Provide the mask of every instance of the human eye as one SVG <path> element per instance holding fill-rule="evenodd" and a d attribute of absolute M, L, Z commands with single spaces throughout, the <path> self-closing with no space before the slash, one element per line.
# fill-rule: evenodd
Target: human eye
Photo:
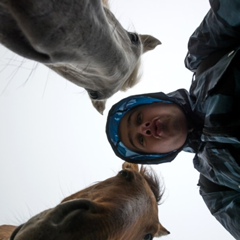
<path fill-rule="evenodd" d="M 138 137 L 138 141 L 141 146 L 144 146 L 144 139 L 143 135 L 139 135 Z"/>
<path fill-rule="evenodd" d="M 142 122 L 142 114 L 140 113 L 138 113 L 136 117 L 136 121 L 137 125 L 140 125 Z"/>

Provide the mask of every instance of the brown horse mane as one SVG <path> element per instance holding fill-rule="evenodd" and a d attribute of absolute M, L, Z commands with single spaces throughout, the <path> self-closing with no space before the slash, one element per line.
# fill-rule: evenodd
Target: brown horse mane
<path fill-rule="evenodd" d="M 160 182 L 158 177 L 154 171 L 153 172 L 151 168 L 147 168 L 142 165 L 140 169 L 140 172 L 143 177 L 144 177 L 151 189 L 155 197 L 158 204 L 161 204 L 162 197 L 164 193 L 164 188 L 162 184 L 160 186 Z"/>
<path fill-rule="evenodd" d="M 139 172 L 144 178 L 148 184 L 154 195 L 157 203 L 160 205 L 161 203 L 162 197 L 164 193 L 164 188 L 163 184 L 160 184 L 159 178 L 155 172 L 154 172 L 150 166 L 146 167 L 142 165 L 141 166 Z M 99 186 L 99 183 L 102 181 L 98 181 L 81 191 L 81 197 L 88 197 L 97 187 L 97 189 L 101 189 L 104 185 Z M 79 192 L 77 192 L 69 196 L 62 200 L 62 202 L 63 202 L 74 199 L 75 197 L 79 195 Z M 111 185 L 111 181 L 107 183 L 104 184 Z"/>

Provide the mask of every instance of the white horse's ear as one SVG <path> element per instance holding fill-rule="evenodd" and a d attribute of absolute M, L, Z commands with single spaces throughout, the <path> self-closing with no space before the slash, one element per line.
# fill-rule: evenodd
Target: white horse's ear
<path fill-rule="evenodd" d="M 154 37 L 150 35 L 143 35 L 139 34 L 139 36 L 143 45 L 143 53 L 144 53 L 148 51 L 152 50 L 157 46 L 161 44 L 161 41 Z"/>
<path fill-rule="evenodd" d="M 170 232 L 165 228 L 160 224 L 162 223 L 159 223 L 158 230 L 158 231 L 155 235 L 154 237 L 159 237 L 164 236 L 170 234 Z"/>
<path fill-rule="evenodd" d="M 97 111 L 101 114 L 103 115 L 104 109 L 105 111 L 106 100 L 91 100 L 92 102 L 92 104 Z"/>
<path fill-rule="evenodd" d="M 102 2 L 103 6 L 109 9 L 110 8 L 109 5 L 109 1 L 107 0 L 102 0 Z"/>
<path fill-rule="evenodd" d="M 128 163 L 129 162 L 125 162 L 122 164 L 122 168 L 123 170 L 127 169 L 131 169 L 131 170 L 139 172 L 139 169 L 138 164 Z"/>

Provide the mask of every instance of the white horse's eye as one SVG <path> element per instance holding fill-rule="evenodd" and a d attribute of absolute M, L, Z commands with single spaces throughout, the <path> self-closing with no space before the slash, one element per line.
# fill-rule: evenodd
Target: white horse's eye
<path fill-rule="evenodd" d="M 97 91 L 89 90 L 87 90 L 89 95 L 91 99 L 95 100 L 99 99 L 99 95 Z"/>
<path fill-rule="evenodd" d="M 138 34 L 134 33 L 128 32 L 129 37 L 132 43 L 135 44 L 139 44 L 140 42 Z"/>

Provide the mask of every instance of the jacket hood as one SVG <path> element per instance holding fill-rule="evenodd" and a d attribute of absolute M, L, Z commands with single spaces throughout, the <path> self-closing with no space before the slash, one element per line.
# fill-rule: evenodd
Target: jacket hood
<path fill-rule="evenodd" d="M 174 103 L 178 105 L 188 117 L 187 118 L 189 121 L 189 116 L 192 116 L 191 112 L 192 113 L 190 105 L 189 96 L 188 92 L 184 89 L 180 89 L 173 92 L 166 94 L 162 92 L 150 93 L 136 95 L 130 96 L 121 100 L 117 104 L 113 105 L 108 114 L 107 122 L 106 127 L 106 132 L 108 140 L 114 151 L 116 155 L 125 161 L 133 163 L 142 164 L 157 164 L 161 163 L 170 162 L 174 159 L 183 148 L 168 153 L 160 154 L 151 154 L 141 153 L 135 152 L 127 148 L 122 142 L 119 136 L 119 129 L 122 118 L 131 110 L 136 107 L 149 104 L 156 103 L 165 103 L 170 104 Z"/>

